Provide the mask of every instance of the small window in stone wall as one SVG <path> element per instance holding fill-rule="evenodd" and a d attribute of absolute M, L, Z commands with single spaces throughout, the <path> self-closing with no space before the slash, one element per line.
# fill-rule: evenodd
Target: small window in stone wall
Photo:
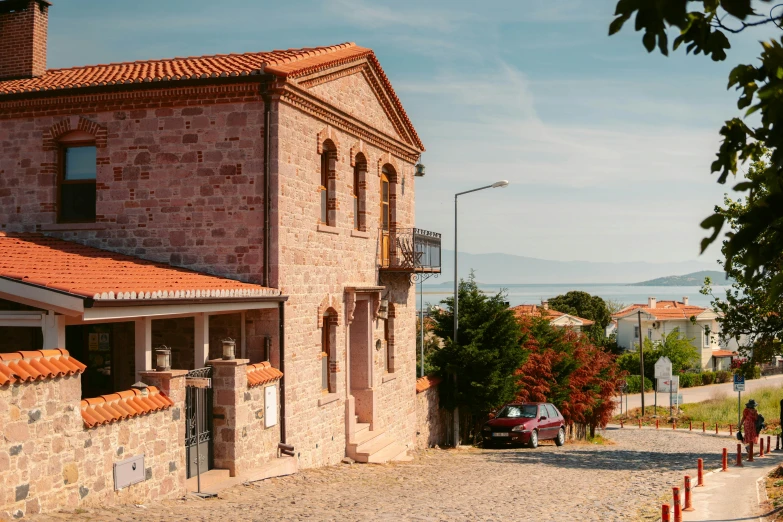
<path fill-rule="evenodd" d="M 58 223 L 73 223 L 96 222 L 96 183 L 97 173 L 96 148 L 94 143 L 79 141 L 68 141 L 61 144 L 59 151 L 58 207 Z"/>

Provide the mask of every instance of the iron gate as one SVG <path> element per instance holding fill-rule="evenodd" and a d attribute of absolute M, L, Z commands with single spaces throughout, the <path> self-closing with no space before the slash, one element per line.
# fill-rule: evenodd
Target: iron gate
<path fill-rule="evenodd" d="M 186 423 L 185 440 L 187 459 L 187 479 L 212 468 L 214 458 L 212 440 L 213 418 L 213 390 L 211 384 L 212 367 L 207 367 L 189 371 L 186 380 Z"/>

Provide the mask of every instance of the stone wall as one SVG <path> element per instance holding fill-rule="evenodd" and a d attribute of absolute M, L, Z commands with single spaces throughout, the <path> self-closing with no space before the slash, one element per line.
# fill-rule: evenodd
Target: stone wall
<path fill-rule="evenodd" d="M 446 444 L 448 432 L 447 424 L 451 417 L 450 413 L 444 409 L 440 408 L 438 386 L 433 386 L 427 388 L 416 394 L 416 441 L 415 445 L 416 449 L 424 449 L 432 447 L 436 445 L 442 446 Z"/>
<path fill-rule="evenodd" d="M 184 378 L 169 388 L 175 406 L 163 411 L 86 429 L 80 414 L 81 384 L 79 375 L 0 387 L 0 410 L 3 438 L 0 442 L 0 519 L 86 505 L 103 505 L 119 503 L 142 503 L 155 499 L 179 496 L 185 493 L 184 402 Z M 114 492 L 113 463 L 141 454 L 145 455 L 145 481 Z"/>
<path fill-rule="evenodd" d="M 228 361 L 212 360 L 207 363 L 213 367 L 214 406 L 213 410 L 214 420 L 213 436 L 214 460 L 215 468 L 228 469 L 232 477 L 257 468 L 277 457 L 277 446 L 280 440 L 279 410 L 279 381 L 249 387 L 247 377 L 248 359 L 237 359 Z M 266 386 L 275 386 L 277 393 L 278 423 L 265 429 L 265 403 L 264 390 Z"/>

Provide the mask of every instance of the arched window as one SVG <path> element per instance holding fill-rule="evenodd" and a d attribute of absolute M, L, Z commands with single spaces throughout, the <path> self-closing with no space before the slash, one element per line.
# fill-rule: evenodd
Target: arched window
<path fill-rule="evenodd" d="M 366 231 L 366 185 L 367 163 L 366 157 L 362 153 L 358 153 L 355 159 L 355 164 L 353 174 L 353 179 L 352 194 L 354 202 L 354 229 L 360 231 Z"/>
<path fill-rule="evenodd" d="M 390 202 L 390 189 L 391 167 L 388 165 L 384 165 L 382 169 L 380 188 L 380 226 L 382 230 L 389 230 L 391 221 Z"/>
<path fill-rule="evenodd" d="M 337 315 L 331 310 L 324 313 L 322 330 L 321 335 L 321 389 L 323 393 L 336 392 L 333 380 L 333 375 L 331 370 L 330 363 L 334 356 L 334 348 L 335 340 Z"/>
<path fill-rule="evenodd" d="M 337 153 L 335 145 L 330 139 L 324 142 L 320 160 L 320 213 L 319 222 L 329 226 L 335 226 L 336 222 L 336 199 L 335 194 Z"/>
<path fill-rule="evenodd" d="M 96 188 L 97 168 L 95 136 L 83 131 L 74 131 L 59 137 L 58 160 L 57 207 L 58 223 L 83 223 L 96 222 Z"/>

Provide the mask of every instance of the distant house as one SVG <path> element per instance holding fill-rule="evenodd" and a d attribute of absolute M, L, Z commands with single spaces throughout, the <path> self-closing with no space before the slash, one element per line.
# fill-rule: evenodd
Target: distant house
<path fill-rule="evenodd" d="M 649 297 L 647 304 L 633 304 L 614 314 L 613 318 L 617 323 L 617 346 L 630 350 L 638 346 L 640 334 L 653 342 L 660 341 L 676 327 L 685 338 L 692 339 L 692 344 L 700 352 L 700 368 L 708 370 L 720 370 L 729 369 L 732 357 L 736 356 L 735 352 L 720 347 L 718 335 L 720 328 L 717 320 L 718 314 L 711 309 L 689 304 L 687 296 L 681 301 L 658 301 L 653 297 Z M 641 332 L 638 324 L 641 314 Z"/>
<path fill-rule="evenodd" d="M 560 312 L 549 308 L 548 301 L 543 300 L 541 306 L 523 304 L 511 308 L 518 317 L 543 317 L 549 319 L 550 323 L 554 326 L 562 328 L 571 328 L 577 331 L 582 331 L 582 329 L 594 325 L 593 321 L 576 316 Z"/>
<path fill-rule="evenodd" d="M 605 333 L 606 337 L 609 337 L 617 332 L 617 321 L 613 319 L 610 322 L 606 327 L 605 329 Z"/>

